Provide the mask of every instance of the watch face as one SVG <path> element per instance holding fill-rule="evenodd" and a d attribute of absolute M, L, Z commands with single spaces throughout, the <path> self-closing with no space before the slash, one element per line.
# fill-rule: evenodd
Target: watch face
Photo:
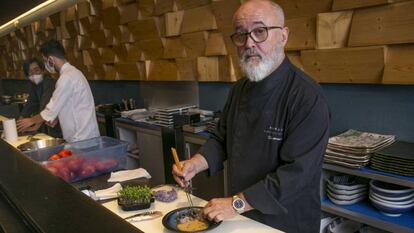
<path fill-rule="evenodd" d="M 238 199 L 234 201 L 234 204 L 235 208 L 239 209 L 244 207 L 244 204 L 242 200 L 240 199 Z"/>

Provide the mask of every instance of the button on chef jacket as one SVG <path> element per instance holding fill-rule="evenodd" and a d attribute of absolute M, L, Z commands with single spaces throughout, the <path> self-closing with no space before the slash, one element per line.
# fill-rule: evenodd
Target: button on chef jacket
<path fill-rule="evenodd" d="M 65 63 L 60 70 L 60 75 L 51 99 L 44 110 L 40 114 L 45 121 L 51 121 L 58 117 L 62 131 L 63 137 L 67 142 L 71 142 L 83 140 L 99 136 L 99 132 L 96 117 L 94 101 L 89 85 L 85 77 L 80 70 L 68 63 Z"/>
<path fill-rule="evenodd" d="M 286 232 L 319 232 L 320 218 L 320 181 L 323 157 L 329 136 L 329 128 L 330 116 L 328 106 L 319 85 L 293 65 L 286 57 L 280 66 L 271 74 L 260 82 L 252 82 L 247 79 L 239 80 L 231 89 L 216 130 L 199 151 L 208 161 L 210 176 L 223 169 L 223 161 L 228 161 L 228 190 L 231 195 L 243 192 L 247 201 L 256 209 L 244 213 L 245 216 Z"/>

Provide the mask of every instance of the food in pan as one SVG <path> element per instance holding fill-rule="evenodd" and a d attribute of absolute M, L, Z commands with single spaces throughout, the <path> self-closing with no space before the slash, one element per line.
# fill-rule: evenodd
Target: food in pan
<path fill-rule="evenodd" d="M 191 210 L 183 212 L 178 214 L 177 217 L 176 222 L 177 220 L 177 226 L 178 230 L 187 232 L 200 231 L 208 229 L 209 225 L 207 221 L 201 215 L 201 209 L 191 209 Z"/>

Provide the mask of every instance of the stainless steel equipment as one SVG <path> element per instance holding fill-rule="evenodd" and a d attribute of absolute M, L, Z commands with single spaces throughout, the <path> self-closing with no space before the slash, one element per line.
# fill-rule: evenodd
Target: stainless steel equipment
<path fill-rule="evenodd" d="M 32 141 L 28 142 L 18 146 L 17 148 L 22 151 L 27 151 L 34 150 L 47 147 L 59 145 L 63 144 L 65 141 L 65 140 L 58 138 L 56 139 L 48 139 Z"/>

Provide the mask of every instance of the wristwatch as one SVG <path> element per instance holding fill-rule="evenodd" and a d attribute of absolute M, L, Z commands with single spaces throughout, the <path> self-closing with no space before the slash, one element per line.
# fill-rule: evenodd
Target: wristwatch
<path fill-rule="evenodd" d="M 234 209 L 235 209 L 237 213 L 241 214 L 242 213 L 245 211 L 245 201 L 236 195 L 234 195 L 233 198 L 232 205 Z"/>

